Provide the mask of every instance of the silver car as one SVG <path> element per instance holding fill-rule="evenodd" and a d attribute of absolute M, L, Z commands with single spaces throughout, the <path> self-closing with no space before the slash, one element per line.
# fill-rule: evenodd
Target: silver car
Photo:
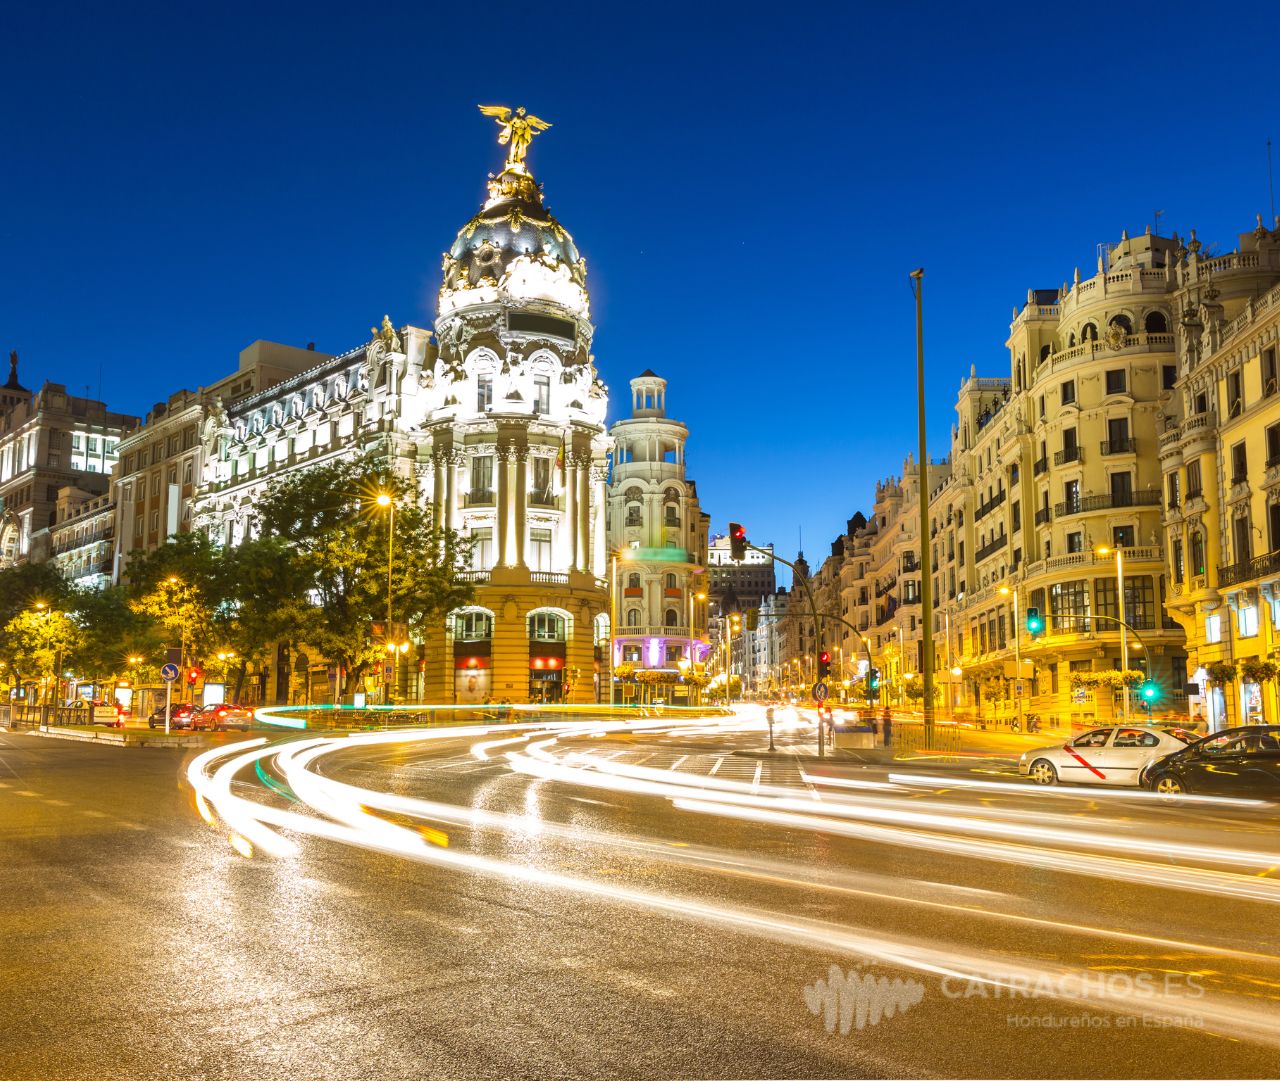
<path fill-rule="evenodd" d="M 1137 786 L 1144 771 L 1151 763 L 1185 747 L 1198 737 L 1189 730 L 1167 725 L 1118 725 L 1088 731 L 1061 744 L 1032 749 L 1023 754 L 1019 761 L 1019 772 L 1042 786 L 1056 783 Z"/>

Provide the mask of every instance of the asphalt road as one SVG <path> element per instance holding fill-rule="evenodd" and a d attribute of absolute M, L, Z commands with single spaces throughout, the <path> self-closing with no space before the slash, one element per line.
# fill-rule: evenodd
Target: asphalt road
<path fill-rule="evenodd" d="M 890 770 L 733 755 L 761 743 L 759 734 L 684 727 L 675 731 L 572 737 L 495 748 L 478 761 L 475 738 L 454 733 L 410 744 L 351 744 L 304 765 L 269 755 L 239 771 L 229 793 L 295 816 L 294 854 L 237 853 L 217 802 L 207 826 L 183 775 L 191 757 L 169 750 L 124 750 L 0 733 L 0 891 L 6 905 L 0 959 L 0 1078 L 589 1078 L 963 1076 L 1271 1077 L 1280 1036 L 1280 885 L 1271 882 L 1277 811 L 956 786 L 961 781 L 1011 782 L 990 765 L 890 781 Z M 821 1010 L 832 967 L 858 978 L 845 997 L 883 997 L 899 1007 L 828 1032 Z M 360 811 L 389 794 L 439 803 L 434 820 L 406 806 Z M 337 840 L 307 834 L 349 814 L 370 827 Z M 816 773 L 890 788 L 851 789 L 814 781 Z M 370 794 L 303 786 L 303 767 L 323 785 L 349 784 Z M 619 789 L 657 783 L 630 767 L 670 774 L 654 792 Z M 1009 991 L 1010 973 L 1026 975 L 1034 997 Z"/>

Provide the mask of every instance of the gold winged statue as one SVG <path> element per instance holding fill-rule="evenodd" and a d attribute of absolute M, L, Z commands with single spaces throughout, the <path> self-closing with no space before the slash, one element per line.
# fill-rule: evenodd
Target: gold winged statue
<path fill-rule="evenodd" d="M 527 114 L 523 105 L 514 111 L 504 106 L 481 106 L 479 108 L 483 115 L 493 117 L 501 129 L 498 141 L 499 145 L 509 146 L 505 169 L 523 173 L 527 171 L 524 160 L 533 136 L 550 128 L 551 124 L 535 116 Z"/>

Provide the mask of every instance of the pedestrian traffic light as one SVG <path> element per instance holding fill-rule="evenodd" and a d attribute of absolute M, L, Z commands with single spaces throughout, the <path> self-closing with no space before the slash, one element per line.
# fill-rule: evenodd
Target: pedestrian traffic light
<path fill-rule="evenodd" d="M 201 670 L 197 667 L 191 667 L 187 674 L 187 683 L 194 685 L 199 681 L 201 674 Z"/>
<path fill-rule="evenodd" d="M 823 680 L 828 677 L 830 670 L 830 665 L 831 655 L 829 651 L 824 650 L 819 653 L 818 658 L 817 675 L 819 680 Z"/>
<path fill-rule="evenodd" d="M 730 522 L 729 527 L 730 551 L 732 560 L 741 562 L 745 560 L 747 546 L 745 528 L 739 523 Z"/>
<path fill-rule="evenodd" d="M 873 690 L 878 690 L 880 683 L 880 674 L 878 668 L 872 667 L 869 672 L 869 687 Z"/>
<path fill-rule="evenodd" d="M 1158 686 L 1154 680 L 1148 679 L 1141 684 L 1140 694 L 1144 702 L 1149 704 L 1154 702 L 1158 698 L 1159 692 Z"/>
<path fill-rule="evenodd" d="M 1044 629 L 1044 621 L 1038 608 L 1033 606 L 1026 609 L 1026 628 L 1029 635 L 1034 636 L 1043 633 Z"/>

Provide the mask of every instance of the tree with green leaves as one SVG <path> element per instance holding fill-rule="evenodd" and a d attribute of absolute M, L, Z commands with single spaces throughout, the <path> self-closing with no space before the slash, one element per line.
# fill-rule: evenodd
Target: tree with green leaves
<path fill-rule="evenodd" d="M 128 657 L 141 656 L 153 666 L 162 662 L 163 635 L 153 619 L 132 607 L 127 589 L 117 587 L 77 590 L 68 598 L 67 605 L 80 629 L 79 639 L 69 658 L 69 665 L 79 674 L 99 682 L 112 682 L 130 668 Z"/>
<path fill-rule="evenodd" d="M 0 627 L 6 626 L 14 617 L 24 610 L 34 608 L 38 601 L 52 608 L 61 608 L 72 590 L 52 563 L 35 564 L 25 563 L 16 566 L 0 570 Z"/>
<path fill-rule="evenodd" d="M 4 626 L 2 647 L 5 662 L 13 668 L 16 683 L 36 683 L 44 688 L 43 699 L 48 701 L 54 698 L 60 674 L 59 670 L 81 642 L 81 628 L 67 612 L 47 606 L 40 608 L 27 608 L 14 615 Z"/>
<path fill-rule="evenodd" d="M 366 671 L 380 659 L 379 647 L 371 640 L 371 623 L 387 619 L 389 591 L 391 619 L 419 631 L 472 598 L 471 587 L 457 578 L 469 556 L 469 543 L 432 522 L 430 513 L 419 506 L 413 486 L 373 457 L 323 464 L 288 475 L 271 486 L 254 510 L 260 536 L 279 542 L 281 558 L 293 561 L 294 588 L 311 602 L 301 610 L 298 638 L 345 671 L 344 694 L 353 691 Z M 386 508 L 378 504 L 379 493 L 389 497 Z M 391 575 L 388 592 L 389 539 Z"/>
<path fill-rule="evenodd" d="M 184 660 L 200 658 L 219 645 L 218 615 L 228 604 L 223 553 L 202 533 L 177 534 L 165 544 L 130 564 L 129 574 L 132 610 L 138 615 L 153 621 L 163 636 L 165 645 L 184 649 Z"/>

